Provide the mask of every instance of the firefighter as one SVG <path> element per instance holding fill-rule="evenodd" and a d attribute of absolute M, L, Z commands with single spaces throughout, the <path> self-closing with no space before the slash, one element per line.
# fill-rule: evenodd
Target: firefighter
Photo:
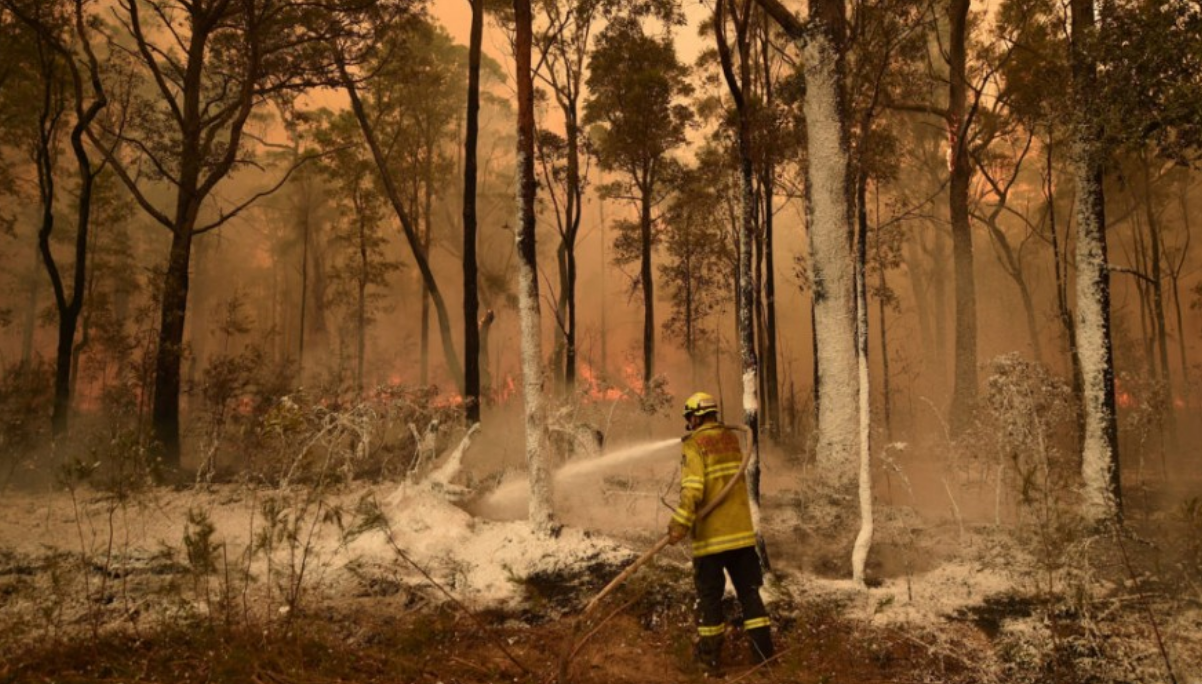
<path fill-rule="evenodd" d="M 743 613 L 743 627 L 750 640 L 753 660 L 759 664 L 772 657 L 774 651 L 768 615 L 759 593 L 763 580 L 746 486 L 735 485 L 718 507 L 702 520 L 696 520 L 697 513 L 715 499 L 730 479 L 738 474 L 742 456 L 741 441 L 737 432 L 719 421 L 717 403 L 711 395 L 699 391 L 686 400 L 683 414 L 689 431 L 682 439 L 682 457 L 680 502 L 669 523 L 668 534 L 672 543 L 677 543 L 691 532 L 694 576 L 697 595 L 699 638 L 695 652 L 698 661 L 709 671 L 718 669 L 726 626 L 721 604 L 726 582 L 725 574 L 729 576 Z"/>

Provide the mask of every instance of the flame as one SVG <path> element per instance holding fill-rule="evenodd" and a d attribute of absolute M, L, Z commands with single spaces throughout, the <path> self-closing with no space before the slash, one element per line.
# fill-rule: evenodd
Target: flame
<path fill-rule="evenodd" d="M 516 392 L 516 381 L 512 375 L 507 374 L 504 383 L 500 386 L 493 389 L 493 398 L 496 403 L 503 403 L 513 396 Z"/>
<path fill-rule="evenodd" d="M 1115 397 L 1117 406 L 1124 409 L 1129 409 L 1137 405 L 1137 403 L 1134 398 L 1130 393 L 1123 390 L 1116 390 Z"/>
<path fill-rule="evenodd" d="M 432 402 L 432 406 L 436 408 L 443 409 L 455 408 L 463 406 L 464 400 L 462 396 L 456 393 L 452 393 L 448 395 L 441 395 L 435 398 Z"/>
<path fill-rule="evenodd" d="M 625 394 L 619 389 L 600 380 L 595 370 L 588 363 L 580 363 L 578 370 L 578 376 L 583 381 L 580 385 L 581 391 L 587 399 L 595 401 L 617 401 L 625 398 Z"/>

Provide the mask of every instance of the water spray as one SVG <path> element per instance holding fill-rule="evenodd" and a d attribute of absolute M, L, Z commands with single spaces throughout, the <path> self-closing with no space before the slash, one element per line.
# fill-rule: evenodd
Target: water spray
<path fill-rule="evenodd" d="M 571 479 L 590 475 L 625 464 L 636 462 L 669 446 L 681 443 L 678 437 L 639 443 L 608 453 L 596 457 L 569 462 L 552 473 L 552 482 L 557 486 Z M 528 483 L 521 479 L 515 479 L 503 485 L 486 497 L 482 503 L 490 505 L 505 505 L 515 498 L 524 495 L 528 490 Z"/>

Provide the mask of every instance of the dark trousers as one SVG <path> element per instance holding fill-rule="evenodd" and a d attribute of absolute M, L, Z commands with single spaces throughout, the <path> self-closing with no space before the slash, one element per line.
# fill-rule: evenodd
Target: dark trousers
<path fill-rule="evenodd" d="M 694 577 L 698 600 L 698 655 L 704 661 L 715 665 L 720 653 L 725 625 L 722 603 L 726 580 L 725 575 L 729 575 L 743 614 L 744 627 L 752 641 L 752 656 L 758 661 L 773 656 L 767 612 L 759 593 L 763 578 L 756 547 L 745 547 L 710 555 L 698 557 L 693 559 Z"/>

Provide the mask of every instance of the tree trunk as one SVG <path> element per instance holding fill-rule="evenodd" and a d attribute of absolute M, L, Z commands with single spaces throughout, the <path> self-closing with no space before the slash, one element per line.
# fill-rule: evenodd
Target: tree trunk
<path fill-rule="evenodd" d="M 868 347 L 868 308 L 866 280 L 868 222 L 866 204 L 867 173 L 861 168 L 857 182 L 857 230 L 855 254 L 856 328 L 856 348 L 859 390 L 859 473 L 858 490 L 861 525 L 854 543 L 851 561 L 853 581 L 861 587 L 865 586 L 865 568 L 874 533 L 871 457 L 870 421 L 870 385 Z"/>
<path fill-rule="evenodd" d="M 605 198 L 597 198 L 599 224 L 601 261 L 599 270 L 600 276 L 600 289 L 601 293 L 600 316 L 601 359 L 599 369 L 594 370 L 603 380 L 608 380 L 608 352 L 607 295 L 605 275 L 607 271 L 606 250 L 607 238 L 606 234 L 605 205 Z"/>
<path fill-rule="evenodd" d="M 762 284 L 766 309 L 766 332 L 764 344 L 766 352 L 763 358 L 763 371 L 765 375 L 767 418 L 770 437 L 780 437 L 781 396 L 779 387 L 777 321 L 775 296 L 774 235 L 774 193 L 776 178 L 774 156 L 768 151 L 761 174 L 762 180 L 765 277 Z M 765 25 L 761 46 L 761 54 L 764 83 L 764 105 L 770 112 L 774 105 L 774 98 L 771 67 L 771 42 L 768 38 L 768 30 Z"/>
<path fill-rule="evenodd" d="M 421 284 L 420 297 L 420 324 L 419 328 L 420 352 L 420 384 L 424 386 L 430 386 L 429 365 L 429 327 L 430 291 L 424 279 Z M 424 204 L 422 212 L 424 216 L 418 215 L 417 223 L 424 226 L 421 235 L 421 246 L 424 260 L 429 260 L 431 240 L 431 222 L 429 197 L 430 193 L 428 178 L 425 187 L 427 200 Z"/>
<path fill-rule="evenodd" d="M 479 346 L 478 363 L 480 368 L 481 388 L 481 398 L 488 398 L 492 389 L 492 376 L 490 364 L 489 343 L 491 327 L 496 318 L 493 309 L 487 309 L 479 325 Z"/>
<path fill-rule="evenodd" d="M 808 141 L 806 161 L 807 228 L 810 246 L 817 352 L 818 436 L 816 457 L 823 476 L 838 486 L 853 482 L 858 426 L 858 383 L 855 347 L 855 307 L 853 279 L 851 193 L 849 178 L 845 83 L 845 6 L 843 0 L 813 0 L 811 7 L 812 35 L 804 47 L 806 88 L 804 104 Z"/>
<path fill-rule="evenodd" d="M 1082 369 L 1084 409 L 1084 438 L 1082 446 L 1082 477 L 1084 482 L 1085 514 L 1088 519 L 1098 522 L 1122 520 L 1122 505 L 1114 394 L 1114 374 L 1110 318 L 1110 299 L 1099 127 L 1093 116 L 1092 99 L 1097 65 L 1079 48 L 1086 33 L 1094 29 L 1094 8 L 1092 0 L 1071 0 L 1073 89 L 1075 113 L 1078 118 L 1074 128 L 1070 157 L 1078 193 L 1076 262 L 1077 270 L 1077 346 Z"/>
<path fill-rule="evenodd" d="M 1182 215 L 1182 224 L 1185 237 L 1185 241 L 1176 264 L 1171 264 L 1171 273 L 1176 323 L 1181 371 L 1183 379 L 1183 390 L 1187 406 L 1191 391 L 1191 386 L 1185 341 L 1187 333 L 1183 325 L 1182 310 L 1179 283 L 1181 276 L 1182 268 L 1186 262 L 1186 256 L 1189 252 L 1189 246 L 1191 235 L 1191 223 L 1189 218 L 1188 193 L 1188 174 L 1180 184 L 1181 190 L 1178 198 Z"/>
<path fill-rule="evenodd" d="M 642 189 L 640 212 L 640 236 L 641 250 L 640 273 L 644 303 L 643 348 L 643 392 L 647 391 L 654 373 L 655 338 L 654 317 L 654 291 L 652 271 L 652 246 L 651 185 L 648 181 Z"/>
<path fill-rule="evenodd" d="M 463 395 L 468 425 L 481 422 L 481 405 L 480 334 L 477 249 L 477 155 L 480 101 L 480 78 L 483 14 L 483 0 L 471 0 L 471 23 L 469 43 L 469 67 L 464 155 L 463 247 L 464 337 L 464 390 Z"/>
<path fill-rule="evenodd" d="M 770 165 L 764 172 L 765 178 L 763 185 L 764 195 L 764 240 L 765 272 L 763 285 L 766 310 L 766 353 L 763 366 L 766 378 L 769 433 L 773 436 L 779 436 L 781 416 L 778 363 L 779 357 L 777 333 L 777 320 L 775 296 L 774 235 L 773 199 L 775 178 L 774 167 Z"/>
<path fill-rule="evenodd" d="M 1152 188 L 1153 179 L 1146 153 L 1141 153 L 1141 162 L 1144 179 L 1145 194 L 1143 203 L 1148 230 L 1149 240 L 1148 258 L 1151 278 L 1150 286 L 1152 297 L 1152 313 L 1154 324 L 1156 347 L 1160 369 L 1160 377 L 1164 380 L 1167 396 L 1172 397 L 1172 377 L 1168 359 L 1167 326 L 1166 322 L 1162 282 L 1160 226 L 1156 216 Z"/>
<path fill-rule="evenodd" d="M 355 202 L 357 215 L 359 250 L 359 269 L 357 288 L 356 330 L 357 334 L 356 357 L 357 362 L 356 373 L 356 387 L 357 395 L 362 398 L 364 386 L 364 375 L 366 344 L 366 293 L 368 282 L 368 269 L 369 265 L 366 236 L 365 208 L 363 204 L 363 200 L 359 195 L 361 189 L 355 188 Z"/>
<path fill-rule="evenodd" d="M 578 275 L 576 245 L 583 214 L 583 192 L 580 165 L 577 94 L 573 93 L 565 111 L 565 132 L 567 136 L 567 174 L 568 188 L 566 202 L 567 214 L 565 242 L 567 274 L 565 305 L 566 309 L 564 385 L 567 393 L 571 394 L 575 390 L 577 371 L 577 306 L 576 289 Z"/>
<path fill-rule="evenodd" d="M 954 376 L 952 403 L 950 412 L 952 435 L 959 435 L 969 426 L 977 396 L 977 330 L 972 240 L 968 204 L 968 194 L 971 175 L 967 137 L 969 127 L 967 107 L 966 53 L 967 49 L 967 19 L 971 0 L 951 0 L 949 11 L 950 26 L 949 49 L 950 84 L 947 126 L 950 140 L 951 172 L 949 195 L 956 291 Z"/>
<path fill-rule="evenodd" d="M 891 389 L 887 333 L 887 322 L 886 318 L 887 310 L 885 299 L 881 296 L 878 300 L 878 322 L 882 371 L 883 415 L 886 445 L 892 441 L 893 437 L 892 424 L 892 387 Z M 880 268 L 878 274 L 878 286 L 881 292 L 886 292 L 888 287 L 886 272 L 884 268 Z"/>
<path fill-rule="evenodd" d="M 1076 346 L 1075 318 L 1068 304 L 1067 268 L 1065 263 L 1067 244 L 1064 251 L 1060 246 L 1057 226 L 1054 187 L 1053 145 L 1054 137 L 1050 128 L 1046 154 L 1046 164 L 1045 197 L 1048 204 L 1049 230 L 1052 245 L 1056 291 L 1057 312 L 1068 348 L 1072 379 L 1072 392 L 1078 406 L 1083 406 L 1083 391 L 1080 361 Z M 1078 443 L 1082 443 L 1084 436 L 1083 413 L 1077 417 Z"/>
<path fill-rule="evenodd" d="M 299 211 L 302 229 L 302 246 L 299 323 L 298 356 L 298 371 L 302 384 L 304 381 L 306 329 L 309 291 L 309 262 L 311 221 L 307 197 L 302 197 Z"/>
<path fill-rule="evenodd" d="M 193 239 L 192 226 L 195 222 L 195 212 L 188 210 L 189 203 L 182 199 L 178 202 L 183 215 L 172 235 L 172 242 L 163 286 L 155 368 L 152 416 L 155 437 L 162 449 L 162 464 L 166 470 L 177 470 L 181 464 L 180 421 L 179 415 L 181 380 L 180 375 L 189 287 L 189 266 Z"/>
<path fill-rule="evenodd" d="M 44 138 L 39 152 L 43 165 L 39 178 L 42 182 L 44 202 L 43 223 L 39 236 L 39 248 L 52 284 L 59 321 L 51 434 L 57 437 L 66 433 L 72 397 L 75 337 L 87 283 L 88 246 L 92 197 L 95 177 L 83 138 L 88 127 L 108 102 L 100 91 L 85 109 L 81 74 L 73 61 L 68 63 L 72 79 L 77 119 L 70 136 L 72 150 L 75 157 L 79 182 L 71 289 L 69 298 L 51 250 L 50 239 L 54 221 L 53 206 L 54 202 L 53 163 L 49 137 Z M 52 74 L 48 69 L 45 74 L 48 105 Z M 56 46 L 67 60 L 74 60 L 73 56 Z"/>
<path fill-rule="evenodd" d="M 519 185 L 517 247 L 519 255 L 519 306 L 522 341 L 523 394 L 525 407 L 525 446 L 530 485 L 529 515 L 532 526 L 540 532 L 549 533 L 554 526 L 550 477 L 544 455 L 545 421 L 543 403 L 543 373 L 537 269 L 535 200 L 536 184 L 534 169 L 534 97 L 531 67 L 532 13 L 530 0 L 514 0 L 515 24 L 515 76 L 517 84 L 518 109 L 517 156 Z"/>
<path fill-rule="evenodd" d="M 21 364 L 26 366 L 32 363 L 33 359 L 35 333 L 37 326 L 37 312 L 39 304 L 40 292 L 39 263 L 41 263 L 40 243 L 34 243 L 33 261 L 29 273 L 25 312 L 23 324 L 21 355 Z"/>

